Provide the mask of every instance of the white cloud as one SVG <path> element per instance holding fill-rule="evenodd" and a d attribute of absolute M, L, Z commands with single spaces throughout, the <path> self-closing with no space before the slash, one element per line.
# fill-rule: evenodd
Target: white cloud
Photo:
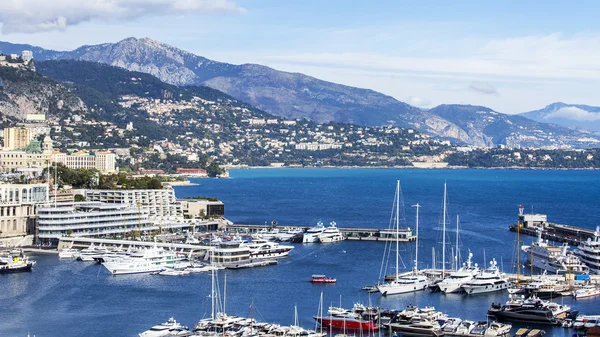
<path fill-rule="evenodd" d="M 479 78 L 483 76 L 496 79 L 535 80 L 575 80 L 582 79 L 597 80 L 600 76 L 600 58 L 591 57 L 600 54 L 600 36 L 576 36 L 565 38 L 558 34 L 542 36 L 530 36 L 470 42 L 463 50 L 450 50 L 442 55 L 459 55 L 452 57 L 426 54 L 432 47 L 425 44 L 419 52 L 422 56 L 413 56 L 403 55 L 402 52 L 372 54 L 356 52 L 341 52 L 317 53 L 311 52 L 295 54 L 272 54 L 265 57 L 266 61 L 292 63 L 328 67 L 347 68 L 411 74 L 417 74 L 421 76 L 465 78 Z"/>
<path fill-rule="evenodd" d="M 3 33 L 32 33 L 56 30 L 63 30 L 70 26 L 93 20 L 108 21 L 115 21 L 130 20 L 148 16 L 181 15 L 192 14 L 242 13 L 246 10 L 227 0 L 26 0 L 3 0 L 0 11 L 0 21 Z"/>
<path fill-rule="evenodd" d="M 579 121 L 595 121 L 600 120 L 600 113 L 596 113 L 587 111 L 576 107 L 564 107 L 552 112 L 544 117 L 544 119 L 560 118 L 565 119 Z"/>
<path fill-rule="evenodd" d="M 406 103 L 407 103 L 414 106 L 421 107 L 425 107 L 430 105 L 431 103 L 431 101 L 421 97 L 415 96 L 411 96 L 407 98 Z"/>
<path fill-rule="evenodd" d="M 498 92 L 496 88 L 491 84 L 484 82 L 477 81 L 473 81 L 469 86 L 469 88 L 476 91 L 484 94 L 493 95 L 498 95 Z"/>

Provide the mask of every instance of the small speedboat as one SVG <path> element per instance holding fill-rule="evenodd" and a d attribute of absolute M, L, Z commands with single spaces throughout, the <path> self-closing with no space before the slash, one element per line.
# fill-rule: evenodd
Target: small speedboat
<path fill-rule="evenodd" d="M 312 277 L 310 281 L 312 283 L 336 283 L 337 281 L 335 278 L 327 277 L 324 275 L 312 275 Z"/>

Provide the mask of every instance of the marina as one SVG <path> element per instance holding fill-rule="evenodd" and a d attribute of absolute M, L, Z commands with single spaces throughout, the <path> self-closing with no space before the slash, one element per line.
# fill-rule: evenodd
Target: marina
<path fill-rule="evenodd" d="M 230 206 L 227 218 L 234 222 L 259 223 L 267 219 L 276 219 L 285 227 L 309 227 L 321 218 L 336 219 L 337 224 L 361 228 L 365 221 L 350 205 L 362 204 L 354 198 L 361 195 L 380 195 L 375 204 L 383 206 L 369 211 L 368 220 L 382 224 L 389 220 L 394 185 L 398 176 L 407 175 L 411 178 L 401 181 L 406 205 L 420 203 L 419 240 L 419 263 L 422 269 L 441 269 L 441 235 L 438 229 L 443 180 L 449 178 L 449 208 L 451 213 L 461 210 L 461 251 L 466 261 L 468 249 L 473 252 L 472 265 L 486 266 L 495 258 L 498 267 L 511 281 L 517 278 L 511 258 L 515 255 L 517 239 L 515 234 L 506 230 L 505 222 L 517 203 L 511 196 L 516 194 L 504 184 L 496 185 L 496 174 L 513 180 L 530 172 L 514 171 L 446 171 L 421 173 L 412 171 L 378 170 L 336 170 L 344 179 L 319 181 L 320 189 L 306 188 L 312 198 L 302 199 L 304 189 L 314 178 L 295 178 L 294 171 L 277 171 L 286 179 L 268 178 L 269 184 L 253 184 L 264 172 L 258 171 L 235 172 L 232 180 L 207 180 L 194 187 L 178 187 L 178 195 L 198 193 L 188 189 L 203 188 L 202 193 L 222 196 Z M 0 314 L 8 318 L 11 307 L 25 313 L 0 322 L 0 330 L 9 335 L 25 335 L 28 330 L 37 336 L 135 336 L 174 317 L 177 323 L 190 327 L 210 316 L 211 289 L 210 272 L 203 272 L 174 277 L 147 274 L 112 276 L 102 265 L 58 258 L 57 254 L 39 254 L 31 252 L 28 257 L 37 261 L 31 272 L 1 276 L 6 291 L 0 294 L 0 299 L 6 304 Z M 385 309 L 402 311 L 410 304 L 418 308 L 432 307 L 468 327 L 486 319 L 486 314 L 492 303 L 506 303 L 509 294 L 506 290 L 469 296 L 458 293 L 445 294 L 426 291 L 388 296 L 362 291 L 364 284 L 376 284 L 383 250 L 382 243 L 366 240 L 359 243 L 345 240 L 332 244 L 292 244 L 292 251 L 272 267 L 219 270 L 220 282 L 227 276 L 226 313 L 240 317 L 256 317 L 256 321 L 290 326 L 295 324 L 294 311 L 296 306 L 298 326 L 318 332 L 313 316 L 318 316 L 321 291 L 325 307 L 352 308 L 354 303 Z M 550 299 L 560 305 L 567 305 L 585 315 L 597 315 L 598 297 L 576 299 L 572 296 L 563 296 Z M 553 325 L 534 327 L 529 323 L 514 322 L 510 334 L 515 334 L 519 329 L 544 330 L 550 336 L 571 336 L 574 331 Z M 415 242 L 399 244 L 400 255 L 399 270 L 408 272 L 412 270 Z M 248 213 L 254 193 L 270 196 L 266 200 L 278 213 Z M 560 197 L 560 180 L 547 177 L 566 172 L 535 172 L 537 179 L 545 178 L 543 185 L 558 191 L 556 202 L 565 203 Z M 324 285 L 308 283 L 311 276 L 318 274 L 336 277 L 337 283 Z M 494 191 L 493 202 L 470 203 L 470 198 L 483 192 Z M 310 208 L 324 208 L 319 213 L 309 216 L 291 206 L 302 201 Z M 585 192 L 592 179 L 586 176 L 595 172 L 582 172 L 584 184 L 575 186 Z M 456 269 L 450 266 L 454 256 L 448 246 L 446 271 L 449 275 Z M 298 179 L 295 193 L 290 194 L 285 181 Z M 521 281 L 535 279 L 528 275 L 530 269 L 523 267 L 519 276 Z M 568 275 L 546 275 L 550 280 L 565 281 Z M 407 216 L 409 226 L 413 227 L 415 217 L 413 208 Z M 562 216 L 573 218 L 577 221 L 578 212 L 562 212 Z M 537 199 L 539 192 L 518 197 L 530 200 Z M 449 228 L 447 243 L 454 243 L 454 230 Z M 584 280 L 576 280 L 577 275 L 571 275 L 573 285 L 583 285 Z M 394 272 L 393 266 L 387 266 L 384 271 L 388 275 Z M 330 199 L 341 194 L 349 196 L 343 200 Z M 331 174 L 328 170 L 316 170 L 314 174 Z M 461 185 L 461 194 L 454 191 L 453 185 Z M 505 206 L 502 212 L 494 209 L 498 203 Z M 573 198 L 572 203 L 585 204 L 584 200 Z M 82 243 L 73 248 L 81 249 L 92 242 Z M 589 282 L 595 283 L 598 275 L 591 275 Z M 344 332 L 333 328 L 332 335 Z M 349 179 L 358 172 L 360 179 Z M 436 254 L 430 254 L 432 246 L 436 248 Z M 351 189 L 339 194 L 338 189 Z M 473 219 L 485 219 L 485 224 Z M 371 189 L 385 192 L 376 194 Z"/>

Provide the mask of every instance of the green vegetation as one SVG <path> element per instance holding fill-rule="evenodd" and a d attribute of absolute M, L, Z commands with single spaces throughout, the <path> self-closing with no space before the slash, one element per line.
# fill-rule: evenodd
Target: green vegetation
<path fill-rule="evenodd" d="M 124 173 L 108 175 L 101 175 L 97 170 L 79 169 L 70 169 L 60 163 L 54 167 L 50 167 L 49 171 L 51 179 L 56 176 L 58 187 L 61 188 L 66 185 L 70 185 L 74 188 L 103 189 L 162 189 L 162 184 L 160 178 L 148 177 L 133 178 Z M 75 199 L 80 199 L 84 196 L 76 195 Z M 47 174 L 46 168 L 43 174 Z"/>
<path fill-rule="evenodd" d="M 185 197 L 184 199 L 201 200 L 215 201 L 219 201 L 218 198 L 211 197 L 199 196 L 193 196 L 195 197 L 190 196 L 189 197 Z"/>
<path fill-rule="evenodd" d="M 483 167 L 515 167 L 538 168 L 561 169 L 579 169 L 600 168 L 600 149 L 578 150 L 563 150 L 507 149 L 491 149 L 489 150 L 476 150 L 469 152 L 457 152 L 448 156 L 447 160 L 450 166 Z"/>

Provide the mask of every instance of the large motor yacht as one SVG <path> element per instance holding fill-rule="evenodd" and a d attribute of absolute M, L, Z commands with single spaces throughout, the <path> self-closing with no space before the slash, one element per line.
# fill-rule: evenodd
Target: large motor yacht
<path fill-rule="evenodd" d="M 580 244 L 577 249 L 574 253 L 590 268 L 590 273 L 596 274 L 600 274 L 600 225 L 595 230 L 593 238 L 588 238 L 588 240 Z"/>
<path fill-rule="evenodd" d="M 105 260 L 103 266 L 114 275 L 125 274 L 147 273 L 158 272 L 168 268 L 173 268 L 177 263 L 185 258 L 183 255 L 154 246 L 154 247 L 140 250 L 129 255 L 117 258 Z"/>
<path fill-rule="evenodd" d="M 507 278 L 500 272 L 497 266 L 497 262 L 494 258 L 490 263 L 490 266 L 485 270 L 476 275 L 472 280 L 466 283 L 461 286 L 464 291 L 468 294 L 475 294 L 498 291 L 506 289 L 509 287 L 509 282 Z"/>
<path fill-rule="evenodd" d="M 535 267 L 547 271 L 552 274 L 565 274 L 569 273 L 574 274 L 585 274 L 589 273 L 589 268 L 576 256 L 567 250 L 569 247 L 566 243 L 560 247 L 543 240 L 541 236 L 542 232 L 538 230 L 538 240 L 529 246 L 525 245 L 520 248 L 527 254 L 530 264 Z"/>
<path fill-rule="evenodd" d="M 244 243 L 250 250 L 250 259 L 279 258 L 284 257 L 288 255 L 294 247 L 290 245 L 282 245 L 278 243 L 269 241 L 262 239 L 257 238 L 253 238 L 251 243 Z"/>
<path fill-rule="evenodd" d="M 146 331 L 139 334 L 139 337 L 153 337 L 168 336 L 183 332 L 183 331 L 187 331 L 187 327 L 183 326 L 179 323 L 172 317 L 166 322 L 155 326 L 150 329 Z"/>
<path fill-rule="evenodd" d="M 472 263 L 472 253 L 469 253 L 468 259 L 466 263 L 461 268 L 454 272 L 437 284 L 441 292 L 446 293 L 452 293 L 462 291 L 461 286 L 466 283 L 472 280 L 480 271 L 477 265 L 473 266 Z"/>
<path fill-rule="evenodd" d="M 328 227 L 321 233 L 318 236 L 318 241 L 322 243 L 327 243 L 343 241 L 345 239 L 343 235 L 337 227 L 336 222 L 332 221 Z"/>
<path fill-rule="evenodd" d="M 325 227 L 321 221 L 319 221 L 316 226 L 313 227 L 309 229 L 304 233 L 303 238 L 303 243 L 314 243 L 319 242 L 319 234 L 323 233 L 325 231 Z"/>

